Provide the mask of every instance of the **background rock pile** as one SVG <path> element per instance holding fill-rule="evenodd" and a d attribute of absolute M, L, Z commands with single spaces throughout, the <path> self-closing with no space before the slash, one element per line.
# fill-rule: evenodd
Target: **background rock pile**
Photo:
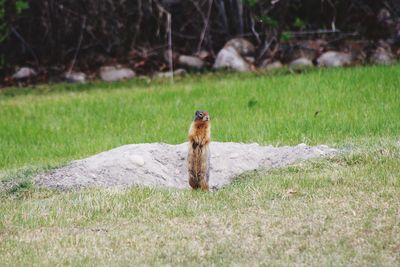
<path fill-rule="evenodd" d="M 295 70 L 313 66 L 338 67 L 360 64 L 393 64 L 400 58 L 400 0 L 375 1 L 371 0 L 330 1 L 316 0 L 293 1 L 285 0 L 262 1 L 258 0 L 172 0 L 126 1 L 115 0 L 103 1 L 87 0 L 84 4 L 77 0 L 67 1 L 43 0 L 33 1 L 23 0 L 0 1 L 0 85 L 6 85 L 64 81 L 81 83 L 98 78 L 107 81 L 129 79 L 138 75 L 169 77 L 191 71 L 204 71 L 218 69 L 229 69 L 235 71 L 273 70 L 285 65 Z"/>

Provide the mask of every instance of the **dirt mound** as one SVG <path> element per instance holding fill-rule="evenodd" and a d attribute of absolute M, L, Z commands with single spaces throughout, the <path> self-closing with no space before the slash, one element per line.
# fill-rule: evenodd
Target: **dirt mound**
<path fill-rule="evenodd" d="M 35 177 L 35 184 L 39 186 L 62 189 L 86 187 L 134 186 L 134 185 L 183 188 L 188 188 L 186 159 L 187 149 L 187 143 L 176 145 L 153 143 L 137 144 L 126 145 L 80 160 L 73 161 L 68 165 Z M 302 144 L 292 147 L 285 146 L 283 147 L 261 146 L 255 143 L 251 144 L 246 144 L 226 142 L 211 142 L 211 160 L 210 187 L 219 188 L 231 182 L 236 177 L 244 172 L 262 168 L 266 169 L 286 166 L 296 161 L 333 154 L 337 151 L 324 145 L 313 147 Z"/>

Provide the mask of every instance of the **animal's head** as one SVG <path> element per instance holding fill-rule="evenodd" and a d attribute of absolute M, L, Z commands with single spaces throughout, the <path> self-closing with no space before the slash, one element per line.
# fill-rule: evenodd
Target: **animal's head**
<path fill-rule="evenodd" d="M 207 111 L 199 111 L 199 110 L 195 112 L 195 116 L 194 120 L 197 121 L 209 121 L 210 119 L 209 115 Z"/>

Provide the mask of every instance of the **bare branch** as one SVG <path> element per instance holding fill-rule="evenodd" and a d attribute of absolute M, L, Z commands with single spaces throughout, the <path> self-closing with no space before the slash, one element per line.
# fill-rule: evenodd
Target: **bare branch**
<path fill-rule="evenodd" d="M 157 6 L 159 9 L 161 13 L 166 14 L 167 18 L 167 27 L 166 31 L 168 38 L 168 45 L 169 49 L 168 50 L 169 63 L 169 67 L 171 80 L 172 83 L 174 78 L 173 71 L 173 59 L 172 40 L 172 31 L 171 18 L 171 14 L 159 4 L 157 4 Z"/>
<path fill-rule="evenodd" d="M 78 45 L 73 59 L 71 64 L 68 70 L 68 74 L 69 73 L 72 71 L 76 61 L 77 57 L 78 54 L 80 49 L 83 38 L 83 33 L 86 26 L 86 16 L 84 16 L 83 19 L 81 31 L 80 36 L 78 41 Z"/>
<path fill-rule="evenodd" d="M 206 19 L 204 21 L 204 26 L 200 36 L 200 40 L 198 44 L 197 51 L 198 52 L 200 52 L 203 41 L 207 30 L 211 13 L 213 2 L 213 0 L 209 0 L 209 5 Z"/>
<path fill-rule="evenodd" d="M 11 27 L 11 30 L 14 34 L 23 44 L 28 50 L 33 57 L 37 66 L 39 65 L 39 61 L 34 51 L 33 50 L 25 40 L 16 30 L 14 27 Z"/>

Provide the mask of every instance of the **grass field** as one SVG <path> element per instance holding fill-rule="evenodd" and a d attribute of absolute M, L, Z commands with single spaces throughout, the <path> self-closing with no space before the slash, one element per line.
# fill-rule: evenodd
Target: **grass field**
<path fill-rule="evenodd" d="M 400 266 L 400 66 L 390 66 L 312 71 L 308 73 L 287 75 L 221 74 L 186 78 L 175 83 L 134 81 L 112 84 L 42 86 L 34 90 L 10 89 L 0 93 L 0 179 L 24 179 L 35 170 L 57 165 L 127 143 L 152 142 L 180 143 L 185 141 L 188 127 L 194 111 L 199 108 L 209 110 L 213 121 L 213 140 L 222 141 L 255 142 L 278 145 L 299 143 L 316 144 L 323 143 L 343 149 L 347 152 L 332 158 L 307 161 L 281 170 L 253 172 L 243 175 L 234 184 L 214 193 L 207 194 L 185 190 L 134 188 L 126 190 L 89 189 L 76 192 L 59 192 L 37 189 L 25 183 L 10 191 L 0 193 L 0 265 L 124 265 L 255 265 L 262 264 L 276 266 L 299 265 L 310 266 Z"/>

